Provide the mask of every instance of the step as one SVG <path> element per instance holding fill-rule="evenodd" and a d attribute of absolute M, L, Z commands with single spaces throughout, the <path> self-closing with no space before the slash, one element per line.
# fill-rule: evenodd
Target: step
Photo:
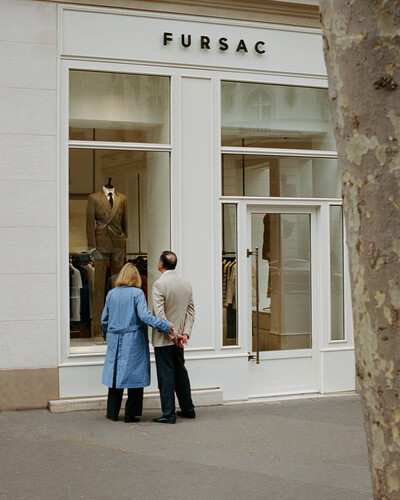
<path fill-rule="evenodd" d="M 66 398 L 48 401 L 48 408 L 50 412 L 66 412 L 90 410 L 106 410 L 107 396 L 94 396 L 92 397 L 70 398 Z M 206 406 L 213 406 L 223 404 L 223 391 L 219 388 L 209 388 L 205 389 L 195 389 L 191 392 L 194 405 L 197 407 Z M 159 392 L 150 392 L 144 394 L 143 408 L 146 410 L 153 409 L 161 409 Z M 122 406 L 124 406 L 126 399 L 126 395 L 124 395 Z M 179 405 L 176 400 L 177 407 Z"/>

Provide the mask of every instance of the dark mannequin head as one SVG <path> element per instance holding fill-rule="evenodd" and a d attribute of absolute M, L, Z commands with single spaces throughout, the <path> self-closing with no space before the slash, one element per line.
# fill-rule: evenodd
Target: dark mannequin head
<path fill-rule="evenodd" d="M 104 186 L 108 189 L 113 189 L 113 186 L 111 182 L 112 178 L 110 178 L 112 177 L 108 178 L 108 183 Z"/>

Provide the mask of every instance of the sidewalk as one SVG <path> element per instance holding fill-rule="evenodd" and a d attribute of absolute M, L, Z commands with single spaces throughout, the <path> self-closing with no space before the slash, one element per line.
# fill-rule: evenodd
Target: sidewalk
<path fill-rule="evenodd" d="M 139 425 L 106 420 L 103 410 L 66 413 L 51 413 L 46 410 L 0 412 L 0 499 L 119 499 L 202 499 L 341 500 L 372 499 L 365 441 L 359 398 L 355 395 L 339 396 L 198 408 L 196 420 L 179 419 L 175 425 L 153 423 L 151 419 L 159 415 L 159 411 L 146 411 Z"/>

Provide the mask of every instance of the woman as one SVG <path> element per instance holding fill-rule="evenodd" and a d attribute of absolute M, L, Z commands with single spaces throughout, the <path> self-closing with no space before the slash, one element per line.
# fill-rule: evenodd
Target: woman
<path fill-rule="evenodd" d="M 108 294 L 102 316 L 102 334 L 107 343 L 107 349 L 102 379 L 102 383 L 109 387 L 108 394 L 106 418 L 117 421 L 121 405 L 124 387 L 128 389 L 128 397 L 125 409 L 125 422 L 138 422 L 142 414 L 143 398 L 143 387 L 150 385 L 150 370 L 147 325 L 166 333 L 172 332 L 173 325 L 169 322 L 151 315 L 147 307 L 145 296 L 141 288 L 141 279 L 137 268 L 131 263 L 127 263 L 119 273 L 115 286 Z"/>

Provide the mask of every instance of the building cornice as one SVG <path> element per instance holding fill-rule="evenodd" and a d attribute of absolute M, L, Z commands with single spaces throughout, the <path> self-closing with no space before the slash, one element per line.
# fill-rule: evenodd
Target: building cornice
<path fill-rule="evenodd" d="M 65 0 L 61 2 L 54 0 L 45 1 L 63 4 L 71 4 L 83 6 L 118 8 L 151 12 L 192 15 L 254 22 L 263 22 L 296 26 L 319 27 L 319 9 L 317 0 L 274 0 L 270 1 L 266 0 L 157 0 Z"/>

